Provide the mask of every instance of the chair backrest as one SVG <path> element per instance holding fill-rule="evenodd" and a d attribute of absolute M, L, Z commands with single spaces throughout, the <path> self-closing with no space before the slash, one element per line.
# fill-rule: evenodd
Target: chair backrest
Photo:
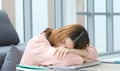
<path fill-rule="evenodd" d="M 0 10 L 0 46 L 8 46 L 13 44 L 14 45 L 18 44 L 19 42 L 19 38 L 17 33 L 10 20 L 6 12 L 2 10 Z"/>

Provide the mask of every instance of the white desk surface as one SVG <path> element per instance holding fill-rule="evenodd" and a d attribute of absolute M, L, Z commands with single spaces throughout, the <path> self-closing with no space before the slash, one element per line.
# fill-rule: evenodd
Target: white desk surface
<path fill-rule="evenodd" d="M 101 63 L 101 64 L 97 66 L 89 67 L 81 69 L 79 70 L 83 70 L 82 71 L 84 70 L 89 71 L 120 71 L 120 64 L 116 64 L 108 63 Z"/>
<path fill-rule="evenodd" d="M 120 71 L 120 64 L 116 64 L 106 63 L 101 63 L 100 65 L 96 66 L 95 66 L 84 68 L 77 70 L 72 70 L 62 69 L 64 70 L 60 69 L 54 69 L 49 71 Z"/>

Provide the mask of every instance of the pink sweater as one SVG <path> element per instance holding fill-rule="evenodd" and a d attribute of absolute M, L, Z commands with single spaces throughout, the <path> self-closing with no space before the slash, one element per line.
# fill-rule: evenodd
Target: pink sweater
<path fill-rule="evenodd" d="M 49 65 L 51 64 L 55 66 L 62 66 L 71 65 L 82 64 L 83 62 L 83 58 L 80 56 L 76 54 L 72 53 L 68 53 L 65 57 L 65 58 L 61 60 L 56 60 L 58 59 L 54 56 L 53 55 L 55 51 L 55 47 L 52 47 L 49 42 L 45 37 L 45 36 L 40 34 L 40 35 L 34 37 L 29 41 L 25 51 L 21 60 L 20 64 L 25 65 L 32 65 L 36 66 L 45 65 Z M 92 60 L 96 60 L 97 58 L 97 52 L 95 48 L 93 47 L 88 47 L 87 49 L 89 53 L 88 58 Z"/>

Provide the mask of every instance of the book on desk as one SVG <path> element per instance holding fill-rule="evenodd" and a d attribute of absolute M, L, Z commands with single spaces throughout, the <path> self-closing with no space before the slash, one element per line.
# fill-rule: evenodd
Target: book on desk
<path fill-rule="evenodd" d="M 101 62 L 106 63 L 111 63 L 120 64 L 120 57 L 115 57 L 111 58 L 108 58 L 100 60 Z"/>
<path fill-rule="evenodd" d="M 49 71 L 49 68 L 48 67 L 38 66 L 33 66 L 23 65 L 17 64 L 16 67 L 16 71 Z"/>

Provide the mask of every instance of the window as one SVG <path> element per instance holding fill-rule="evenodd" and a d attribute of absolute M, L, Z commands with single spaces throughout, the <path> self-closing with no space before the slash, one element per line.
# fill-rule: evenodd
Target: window
<path fill-rule="evenodd" d="M 120 0 L 113 0 L 113 5 L 114 9 L 113 7 L 114 10 L 112 10 L 116 13 L 120 13 L 120 8 L 119 10 L 120 7 L 120 3 L 119 5 L 120 1 Z"/>
<path fill-rule="evenodd" d="M 32 37 L 37 35 L 42 32 L 42 31 L 48 27 L 49 27 L 48 22 L 48 0 L 16 0 L 16 22 L 17 32 L 18 32 L 21 39 L 22 41 L 23 39 L 23 43 L 25 40 L 25 42 L 32 38 Z"/>
<path fill-rule="evenodd" d="M 87 30 L 87 13 L 88 15 L 87 10 L 87 4 L 86 0 L 76 0 L 77 8 L 77 15 L 78 13 L 77 18 L 77 23 L 82 24 L 86 27 Z"/>
<path fill-rule="evenodd" d="M 84 22 L 81 22 L 87 25 L 85 25 L 89 33 L 90 39 L 92 44 L 98 49 L 99 53 L 99 54 L 110 53 L 114 53 L 120 51 L 119 44 L 120 40 L 119 35 L 120 37 L 120 31 L 119 31 L 120 26 L 119 22 L 120 24 L 120 11 L 119 6 L 120 6 L 119 2 L 120 2 L 119 0 L 77 0 L 77 9 L 80 8 L 82 9 L 77 10 L 78 23 L 80 22 L 80 20 Z M 87 20 L 83 20 L 85 19 L 84 16 L 88 17 L 87 18 Z M 82 7 L 79 7 L 80 6 Z"/>
<path fill-rule="evenodd" d="M 115 51 L 120 51 L 120 46 L 119 48 L 120 44 L 120 15 L 116 15 L 115 17 L 114 15 L 114 47 Z"/>
<path fill-rule="evenodd" d="M 48 27 L 48 2 L 47 4 L 48 0 L 32 0 L 32 19 L 33 21 L 32 22 L 33 26 L 32 24 L 33 28 L 32 26 L 33 30 L 32 29 L 33 32 L 33 36 L 37 35 L 38 34 L 44 30 Z"/>
<path fill-rule="evenodd" d="M 94 19 L 95 19 L 95 23 L 94 21 L 95 25 L 95 45 L 101 54 L 102 53 L 107 51 L 106 46 L 106 16 L 100 16 L 102 15 L 98 16 L 100 15 L 96 15 Z"/>
<path fill-rule="evenodd" d="M 94 0 L 94 7 L 95 11 L 94 9 L 95 13 L 98 12 L 106 12 L 106 0 Z"/>
<path fill-rule="evenodd" d="M 16 26 L 16 30 L 19 36 L 20 40 L 20 42 L 24 42 L 24 26 L 23 22 L 24 24 L 23 15 L 23 0 L 15 0 L 15 14 L 16 22 L 15 20 Z"/>
<path fill-rule="evenodd" d="M 113 33 L 114 31 L 114 49 L 116 52 L 120 51 L 119 44 L 120 40 L 119 35 L 120 37 L 120 30 L 119 32 L 120 28 L 120 19 L 119 21 L 120 17 L 120 8 L 119 10 L 120 3 L 119 5 L 120 0 L 113 0 L 113 20 L 114 26 L 113 24 L 114 28 L 113 26 L 114 30 Z"/>
<path fill-rule="evenodd" d="M 87 30 L 87 15 L 79 15 L 78 14 L 77 19 L 78 24 L 80 24 L 84 25 Z"/>
<path fill-rule="evenodd" d="M 106 16 L 107 16 L 106 13 L 107 9 L 106 11 L 106 0 L 91 0 L 94 2 L 90 4 L 93 4 L 93 9 L 94 23 L 94 31 L 93 31 L 95 36 L 92 38 L 94 38 L 94 42 L 95 46 L 99 52 L 100 53 L 106 53 L 107 51 L 107 23 L 106 19 L 107 21 Z"/>

